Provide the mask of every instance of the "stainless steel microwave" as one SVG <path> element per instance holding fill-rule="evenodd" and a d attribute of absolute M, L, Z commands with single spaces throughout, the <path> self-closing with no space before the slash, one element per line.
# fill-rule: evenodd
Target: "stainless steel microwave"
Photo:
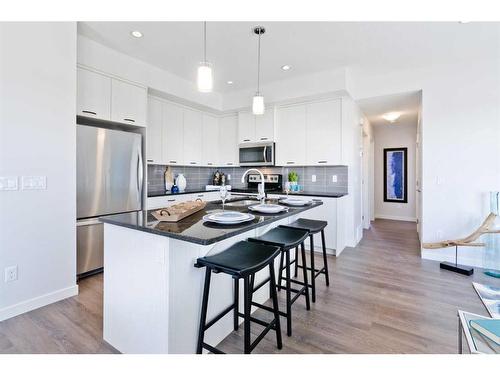
<path fill-rule="evenodd" d="M 239 145 L 239 166 L 274 166 L 275 162 L 275 144 L 272 142 L 268 142 L 266 143 L 244 143 Z"/>

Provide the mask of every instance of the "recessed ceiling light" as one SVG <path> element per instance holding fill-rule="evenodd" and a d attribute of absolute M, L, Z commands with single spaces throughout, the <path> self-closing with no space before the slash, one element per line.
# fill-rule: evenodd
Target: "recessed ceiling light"
<path fill-rule="evenodd" d="M 397 112 L 388 112 L 381 116 L 384 118 L 384 119 L 392 123 L 394 123 L 401 115 L 401 113 Z"/>
<path fill-rule="evenodd" d="M 227 82 L 228 85 L 232 85 L 233 83 L 233 81 L 229 80 Z"/>
<path fill-rule="evenodd" d="M 282 70 L 287 71 L 291 69 L 291 66 L 289 65 L 283 65 L 281 68 Z"/>
<path fill-rule="evenodd" d="M 139 31 L 135 30 L 133 31 L 131 31 L 131 35 L 136 38 L 140 38 L 144 35 Z"/>

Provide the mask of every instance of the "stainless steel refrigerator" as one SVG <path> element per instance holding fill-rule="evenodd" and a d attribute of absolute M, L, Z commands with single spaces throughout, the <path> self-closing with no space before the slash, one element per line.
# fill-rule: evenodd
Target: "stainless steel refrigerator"
<path fill-rule="evenodd" d="M 107 129 L 83 125 L 77 125 L 77 274 L 81 277 L 101 270 L 103 266 L 103 224 L 98 221 L 99 217 L 108 215 L 141 210 L 143 177 L 142 148 L 142 135 L 123 131 Z"/>

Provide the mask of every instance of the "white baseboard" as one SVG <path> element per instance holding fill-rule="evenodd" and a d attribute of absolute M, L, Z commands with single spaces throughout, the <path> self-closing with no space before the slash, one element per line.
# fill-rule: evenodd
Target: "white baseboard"
<path fill-rule="evenodd" d="M 56 302 L 76 295 L 78 294 L 78 284 L 70 287 L 62 289 L 26 300 L 16 304 L 0 309 L 0 322 L 13 317 L 27 312 Z"/>
<path fill-rule="evenodd" d="M 374 216 L 377 219 L 385 219 L 392 220 L 405 221 L 416 222 L 416 218 L 412 217 L 400 216 L 386 215 L 382 215 L 378 214 Z"/>

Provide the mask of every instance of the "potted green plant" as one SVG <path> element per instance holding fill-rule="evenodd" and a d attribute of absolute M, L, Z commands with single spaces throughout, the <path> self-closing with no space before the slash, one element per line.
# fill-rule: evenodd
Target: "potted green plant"
<path fill-rule="evenodd" d="M 291 190 L 296 192 L 298 183 L 299 178 L 298 174 L 294 171 L 290 171 L 288 175 L 288 181 L 290 182 Z"/>

